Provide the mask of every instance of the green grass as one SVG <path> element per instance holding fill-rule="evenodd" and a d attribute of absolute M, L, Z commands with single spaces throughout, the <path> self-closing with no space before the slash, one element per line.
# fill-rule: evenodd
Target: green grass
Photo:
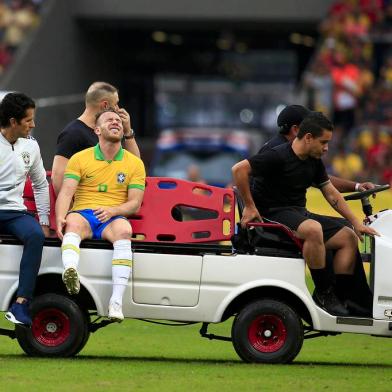
<path fill-rule="evenodd" d="M 391 343 L 386 339 L 350 334 L 307 340 L 295 362 L 290 365 L 251 365 L 240 362 L 230 342 L 212 341 L 199 337 L 198 330 L 200 325 L 181 327 L 169 327 L 153 325 L 134 320 L 126 320 L 122 324 L 109 326 L 92 335 L 84 350 L 74 359 L 54 359 L 30 358 L 24 355 L 17 342 L 0 336 L 0 384 L 3 391 L 116 391 L 224 391 L 228 390 L 249 391 L 353 391 L 391 391 L 392 368 Z M 229 336 L 231 323 L 230 319 L 227 323 L 211 326 L 210 332 Z M 9 326 L 0 313 L 0 327 Z"/>

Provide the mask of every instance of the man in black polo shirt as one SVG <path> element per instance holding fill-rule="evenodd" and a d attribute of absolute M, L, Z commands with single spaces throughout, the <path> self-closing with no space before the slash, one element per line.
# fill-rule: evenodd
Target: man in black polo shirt
<path fill-rule="evenodd" d="M 291 142 L 294 140 L 298 133 L 300 125 L 304 118 L 312 112 L 303 106 L 299 105 L 288 105 L 279 114 L 277 120 L 277 125 L 279 128 L 279 133 L 266 142 L 260 149 L 258 153 L 260 153 L 284 143 Z M 330 180 L 339 192 L 343 193 L 348 192 L 363 191 L 369 189 L 373 189 L 375 185 L 370 182 L 359 183 L 346 179 L 330 175 L 329 176 Z"/>
<path fill-rule="evenodd" d="M 304 118 L 312 112 L 302 105 L 288 105 L 279 114 L 277 119 L 278 133 L 264 144 L 261 148 L 258 153 L 262 153 L 274 147 L 294 140 L 298 133 L 300 125 Z M 361 303 L 360 308 L 347 299 L 345 302 L 350 311 L 359 316 L 371 314 L 373 295 L 369 287 L 364 269 L 361 255 L 358 249 L 356 255 L 356 263 L 354 273 L 355 278 L 357 282 L 357 288 L 355 294 L 357 298 L 356 303 Z M 371 182 L 357 183 L 353 181 L 330 175 L 329 178 L 338 191 L 342 193 L 348 192 L 363 191 L 368 189 L 372 189 L 376 186 Z M 252 195 L 260 193 L 258 189 L 261 179 L 252 177 L 250 184 Z M 345 290 L 345 280 L 341 281 L 339 276 L 337 276 L 336 287 L 338 296 L 342 297 Z M 340 217 L 332 217 L 332 219 L 336 219 L 339 223 L 351 227 L 350 222 Z M 327 251 L 327 261 L 329 265 L 332 263 L 332 251 Z"/>
<path fill-rule="evenodd" d="M 286 143 L 268 150 L 249 159 L 237 163 L 233 168 L 233 176 L 245 204 L 241 221 L 242 225 L 254 220 L 261 220 L 260 214 L 271 220 L 283 223 L 295 231 L 298 237 L 304 239 L 303 256 L 311 271 L 315 285 L 314 300 L 318 305 L 333 315 L 348 316 L 349 312 L 335 294 L 333 280 L 326 268 L 325 255 L 326 249 L 334 250 L 334 270 L 341 280 L 345 280 L 346 295 L 350 296 L 355 284 L 353 277 L 357 247 L 357 238 L 362 239 L 362 234 L 377 235 L 373 229 L 365 226 L 355 217 L 341 195 L 331 183 L 321 159 L 322 155 L 328 151 L 328 143 L 332 137 L 333 126 L 322 113 L 312 112 L 301 122 L 298 134 L 292 144 Z M 333 208 L 351 222 L 353 230 L 331 218 L 311 213 L 306 210 L 306 189 L 312 185 L 318 187 Z M 249 184 L 249 174 L 260 180 L 258 192 L 251 194 Z"/>
<path fill-rule="evenodd" d="M 91 84 L 86 93 L 85 100 L 85 110 L 78 118 L 70 122 L 58 136 L 56 150 L 53 162 L 51 180 L 56 195 L 59 193 L 63 180 L 64 171 L 67 164 L 72 155 L 87 148 L 95 146 L 98 142 L 98 138 L 94 131 L 96 114 L 109 108 L 114 108 L 120 116 L 123 122 L 124 132 L 124 139 L 122 143 L 124 148 L 138 157 L 140 157 L 140 153 L 131 124 L 131 120 L 127 111 L 123 108 L 119 108 L 119 93 L 117 88 L 108 83 L 99 81 Z"/>

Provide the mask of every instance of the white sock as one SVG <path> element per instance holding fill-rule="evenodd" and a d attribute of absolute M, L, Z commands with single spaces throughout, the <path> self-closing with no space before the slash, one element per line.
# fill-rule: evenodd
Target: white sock
<path fill-rule="evenodd" d="M 112 276 L 113 290 L 110 302 L 115 302 L 122 305 L 122 301 L 123 295 L 126 289 L 131 274 L 132 258 L 131 240 L 118 240 L 113 243 L 114 253 L 113 251 L 112 268 Z"/>
<path fill-rule="evenodd" d="M 81 238 L 77 233 L 69 232 L 64 235 L 61 248 L 62 252 L 62 258 L 64 269 L 72 267 L 77 269 L 79 262 L 80 246 Z"/>

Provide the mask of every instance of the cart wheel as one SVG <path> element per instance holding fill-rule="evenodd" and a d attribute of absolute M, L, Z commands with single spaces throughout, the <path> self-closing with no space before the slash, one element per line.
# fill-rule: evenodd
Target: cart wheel
<path fill-rule="evenodd" d="M 84 348 L 88 341 L 90 336 L 90 332 L 89 325 L 91 320 L 90 317 L 89 313 L 86 311 L 84 312 L 83 313 L 83 317 L 84 316 L 87 327 L 85 330 L 85 333 L 83 339 L 81 343 L 73 355 L 75 355 L 77 354 Z"/>
<path fill-rule="evenodd" d="M 16 336 L 19 344 L 26 354 L 33 356 L 46 356 L 67 357 L 76 355 L 83 347 L 87 342 L 89 336 L 88 323 L 87 319 L 83 312 L 77 304 L 69 298 L 61 295 L 49 293 L 38 297 L 34 299 L 31 306 L 32 324 L 31 329 L 23 326 L 16 325 Z"/>
<path fill-rule="evenodd" d="M 232 328 L 232 337 L 233 345 L 238 355 L 246 362 L 265 363 L 289 363 L 296 357 L 302 347 L 304 335 L 302 322 L 297 313 L 288 305 L 278 300 L 270 299 L 265 299 L 256 301 L 245 306 L 238 314 L 235 318 Z"/>

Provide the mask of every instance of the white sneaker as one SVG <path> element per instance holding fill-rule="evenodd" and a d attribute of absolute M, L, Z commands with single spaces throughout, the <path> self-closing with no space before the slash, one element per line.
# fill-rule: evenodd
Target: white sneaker
<path fill-rule="evenodd" d="M 80 283 L 78 273 L 75 267 L 70 267 L 66 269 L 65 269 L 62 276 L 62 279 L 66 287 L 69 294 L 72 295 L 78 294 L 80 290 Z"/>
<path fill-rule="evenodd" d="M 122 312 L 122 305 L 116 302 L 110 302 L 109 305 L 108 318 L 113 321 L 120 322 L 124 320 L 124 316 Z"/>

